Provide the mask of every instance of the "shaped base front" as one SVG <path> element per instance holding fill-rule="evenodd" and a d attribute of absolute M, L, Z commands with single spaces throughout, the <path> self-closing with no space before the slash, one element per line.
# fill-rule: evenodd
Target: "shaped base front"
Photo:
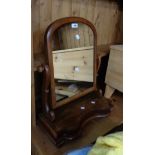
<path fill-rule="evenodd" d="M 107 117 L 110 113 L 112 108 L 111 100 L 100 97 L 94 94 L 92 95 L 88 95 L 72 103 L 66 105 L 62 107 L 55 110 L 55 120 L 53 121 L 48 118 L 45 114 L 40 114 L 37 122 L 39 126 L 41 126 L 44 131 L 49 135 L 54 144 L 58 146 L 60 146 L 68 141 L 74 140 L 75 139 L 80 136 L 83 130 L 84 126 L 86 126 L 87 122 L 92 120 L 96 118 L 103 118 Z"/>

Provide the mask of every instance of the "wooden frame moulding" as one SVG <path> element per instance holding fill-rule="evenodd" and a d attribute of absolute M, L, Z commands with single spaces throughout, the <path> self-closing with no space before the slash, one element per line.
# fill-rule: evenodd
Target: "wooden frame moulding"
<path fill-rule="evenodd" d="M 95 28 L 94 25 L 87 20 L 83 18 L 79 17 L 66 17 L 57 20 L 51 24 L 50 24 L 46 30 L 44 38 L 44 42 L 46 55 L 46 62 L 48 62 L 49 67 L 48 72 L 50 72 L 46 74 L 50 75 L 49 74 L 51 75 L 50 89 L 50 93 L 52 102 L 50 102 L 50 106 L 54 109 L 59 107 L 70 102 L 75 100 L 89 93 L 97 90 L 96 85 L 96 77 L 97 73 L 96 72 L 98 67 L 97 66 L 96 60 L 97 58 L 96 54 L 97 42 L 97 33 Z M 80 93 L 62 101 L 56 103 L 55 85 L 54 78 L 54 72 L 53 59 L 50 58 L 53 56 L 52 44 L 51 43 L 54 36 L 54 33 L 62 26 L 66 24 L 72 23 L 73 22 L 77 22 L 85 24 L 93 31 L 94 37 L 94 66 L 93 71 L 94 69 L 93 76 L 93 87 L 89 88 L 86 90 Z M 43 96 L 44 99 L 43 99 L 46 103 L 48 102 L 47 99 L 49 97 L 45 96 L 49 94 L 45 93 Z M 49 83 L 49 79 L 44 83 Z M 46 67 L 46 73 L 47 71 L 47 65 Z M 45 90 L 46 89 L 42 90 L 45 91 Z M 47 87 L 46 90 L 47 92 Z"/>

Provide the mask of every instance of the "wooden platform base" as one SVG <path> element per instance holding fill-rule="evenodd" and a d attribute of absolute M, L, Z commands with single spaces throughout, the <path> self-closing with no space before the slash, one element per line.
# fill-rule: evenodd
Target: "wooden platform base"
<path fill-rule="evenodd" d="M 112 107 L 111 100 L 107 99 L 103 98 L 105 97 L 98 96 L 94 93 L 95 94 L 90 94 L 72 103 L 62 107 L 55 110 L 55 119 L 56 120 L 52 121 L 47 117 L 43 114 L 40 114 L 38 119 L 37 124 L 42 127 L 43 131 L 49 135 L 52 141 L 55 145 L 60 146 L 68 141 L 73 140 L 80 136 L 82 133 L 83 127 L 90 121 L 97 118 L 103 118 L 109 115 L 111 111 Z"/>

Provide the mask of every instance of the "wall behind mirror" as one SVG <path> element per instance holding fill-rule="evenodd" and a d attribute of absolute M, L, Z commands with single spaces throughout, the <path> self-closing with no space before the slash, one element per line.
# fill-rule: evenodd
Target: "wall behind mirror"
<path fill-rule="evenodd" d="M 91 29 L 86 25 L 82 23 L 78 23 L 74 22 L 75 23 L 71 23 L 64 25 L 57 30 L 54 34 L 52 40 L 52 46 L 53 48 L 52 55 L 54 70 L 55 91 L 56 97 L 56 102 L 58 102 L 72 97 L 79 94 L 84 91 L 85 91 L 90 88 L 93 87 L 94 62 L 94 42 L 93 33 Z"/>
<path fill-rule="evenodd" d="M 43 47 L 44 34 L 47 27 L 50 23 L 60 18 L 72 16 L 82 17 L 92 22 L 94 25 L 97 31 L 97 35 L 98 37 L 97 42 L 98 46 L 108 44 L 118 43 L 122 43 L 123 39 L 123 35 L 122 34 L 123 30 L 122 25 L 123 18 L 122 13 L 124 13 L 120 9 L 118 4 L 117 1 L 113 1 L 93 0 L 76 0 L 72 1 L 68 0 L 45 0 L 47 1 L 41 0 L 32 0 L 32 20 L 33 42 L 33 52 L 36 58 L 38 54 L 43 53 L 44 55 L 44 45 Z"/>

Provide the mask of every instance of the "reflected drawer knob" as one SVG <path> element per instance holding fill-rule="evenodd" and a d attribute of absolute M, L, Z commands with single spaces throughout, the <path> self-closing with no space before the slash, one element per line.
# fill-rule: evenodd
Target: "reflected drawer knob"
<path fill-rule="evenodd" d="M 96 102 L 97 101 L 91 100 L 91 104 L 95 104 Z"/>
<path fill-rule="evenodd" d="M 84 110 L 86 108 L 83 106 L 79 108 L 82 110 Z"/>
<path fill-rule="evenodd" d="M 75 65 L 74 70 L 75 72 L 79 72 L 80 70 L 80 68 L 76 66 Z"/>

